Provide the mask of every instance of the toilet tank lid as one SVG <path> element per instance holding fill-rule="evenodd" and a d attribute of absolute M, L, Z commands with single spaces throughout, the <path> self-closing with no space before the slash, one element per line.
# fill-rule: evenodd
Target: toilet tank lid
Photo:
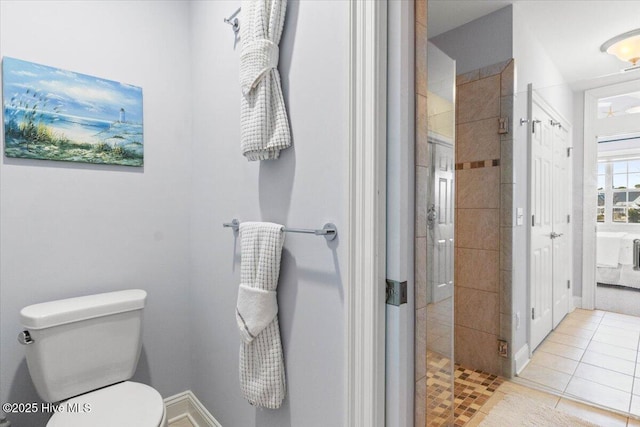
<path fill-rule="evenodd" d="M 22 309 L 20 313 L 22 327 L 32 330 L 36 330 L 89 319 L 119 313 L 136 310 L 144 308 L 147 293 L 143 290 L 133 289 L 65 299 L 31 305 Z"/>

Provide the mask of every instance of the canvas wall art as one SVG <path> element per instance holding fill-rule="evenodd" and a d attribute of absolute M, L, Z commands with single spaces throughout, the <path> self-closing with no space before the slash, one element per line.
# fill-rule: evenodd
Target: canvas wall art
<path fill-rule="evenodd" d="M 2 72 L 4 116 L 5 155 L 9 157 L 133 166 L 142 166 L 144 157 L 142 89 L 135 86 L 16 59 L 4 57 Z"/>

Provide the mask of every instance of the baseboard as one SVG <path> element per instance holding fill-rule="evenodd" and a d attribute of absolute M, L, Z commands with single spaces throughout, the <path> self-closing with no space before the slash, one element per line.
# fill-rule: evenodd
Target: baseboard
<path fill-rule="evenodd" d="M 518 351 L 515 355 L 515 365 L 516 375 L 519 375 L 524 368 L 525 368 L 529 361 L 529 353 L 530 353 L 528 344 L 524 344 Z"/>
<path fill-rule="evenodd" d="M 573 296 L 573 304 L 574 308 L 578 308 L 578 309 L 582 308 L 582 297 L 580 296 Z"/>
<path fill-rule="evenodd" d="M 188 390 L 164 399 L 169 424 L 179 421 L 186 418 L 196 427 L 223 427 L 208 411 L 191 390 Z"/>

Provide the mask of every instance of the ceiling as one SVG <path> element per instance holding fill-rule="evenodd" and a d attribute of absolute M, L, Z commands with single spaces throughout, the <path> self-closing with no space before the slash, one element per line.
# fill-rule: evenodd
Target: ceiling
<path fill-rule="evenodd" d="M 621 75 L 620 70 L 631 65 L 599 51 L 599 47 L 607 40 L 617 35 L 640 27 L 640 0 L 428 0 L 428 36 L 432 37 L 457 27 L 513 3 L 514 13 L 523 18 L 530 30 L 536 36 L 567 81 L 575 89 L 588 87 L 593 79 L 609 76 L 607 84 L 611 82 L 640 78 L 640 70 Z"/>

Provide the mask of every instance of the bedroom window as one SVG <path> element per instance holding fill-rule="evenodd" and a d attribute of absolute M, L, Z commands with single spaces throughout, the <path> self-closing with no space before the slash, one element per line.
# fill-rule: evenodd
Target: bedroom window
<path fill-rule="evenodd" d="M 624 224 L 640 224 L 640 133 L 616 135 L 598 138 L 597 199 L 597 224 L 616 226 Z"/>

